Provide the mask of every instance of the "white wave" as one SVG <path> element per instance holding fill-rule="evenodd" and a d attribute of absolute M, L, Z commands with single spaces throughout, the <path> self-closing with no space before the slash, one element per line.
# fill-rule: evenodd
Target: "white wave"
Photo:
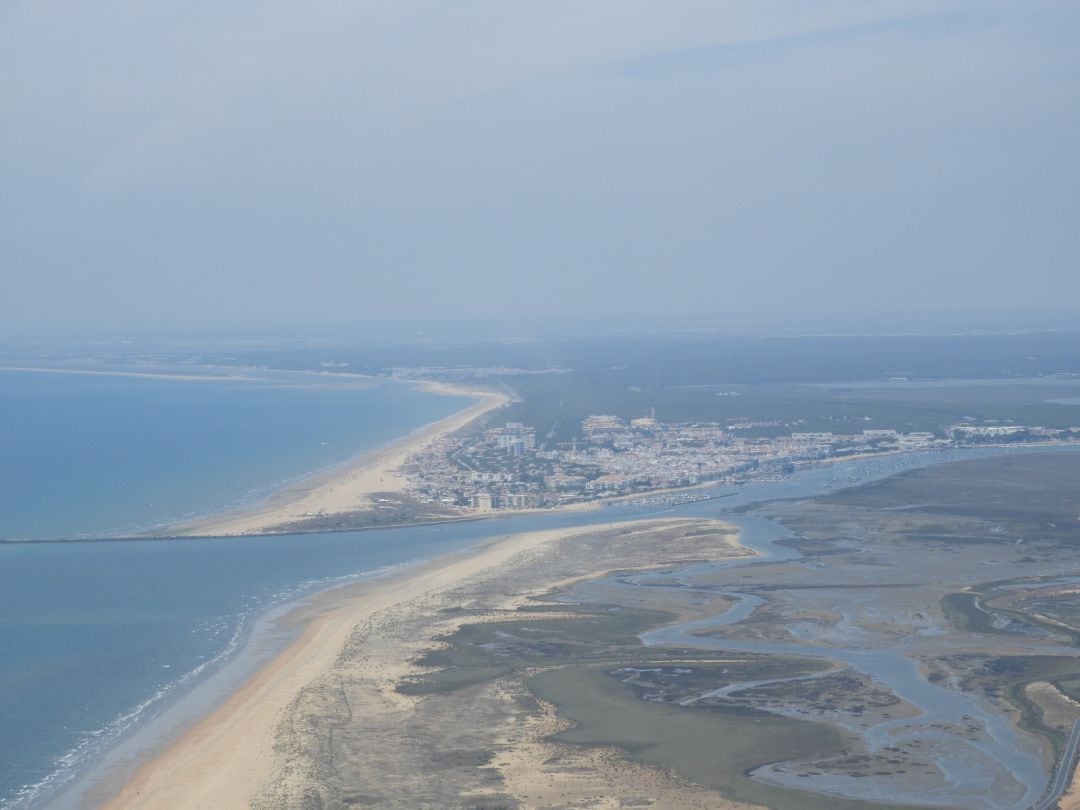
<path fill-rule="evenodd" d="M 235 629 L 224 648 L 183 675 L 159 687 L 155 692 L 102 727 L 82 733 L 78 742 L 54 761 L 52 770 L 40 780 L 18 787 L 6 798 L 0 796 L 0 810 L 34 810 L 55 796 L 114 745 L 165 706 L 170 699 L 178 698 L 204 674 L 225 664 L 241 649 L 257 619 L 277 608 L 327 590 L 381 575 L 410 564 L 412 560 L 362 572 L 305 580 L 275 592 L 267 598 L 249 597 L 244 600 L 250 606 L 237 615 Z M 215 635 L 229 624 L 224 616 L 211 623 L 207 622 L 192 628 L 192 632 Z"/>

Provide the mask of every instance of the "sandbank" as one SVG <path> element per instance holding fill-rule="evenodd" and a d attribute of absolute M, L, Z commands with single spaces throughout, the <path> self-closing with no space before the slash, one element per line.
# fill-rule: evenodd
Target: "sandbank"
<path fill-rule="evenodd" d="M 280 746 L 275 747 L 275 731 L 285 712 L 299 702 L 302 691 L 338 664 L 349 644 L 356 644 L 358 629 L 378 614 L 400 617 L 423 610 L 441 597 L 444 601 L 455 589 L 479 577 L 501 589 L 505 574 L 521 568 L 524 555 L 538 584 L 546 587 L 538 560 L 558 542 L 619 527 L 664 526 L 680 522 L 663 520 L 536 532 L 498 539 L 470 551 L 456 552 L 373 581 L 364 582 L 323 593 L 285 619 L 304 628 L 292 644 L 244 684 L 216 710 L 204 717 L 138 770 L 118 794 L 104 805 L 108 810 L 193 810 L 197 808 L 249 808 L 262 787 L 273 777 L 280 777 Z M 380 683 L 392 684 L 409 670 L 409 644 L 418 639 L 403 638 L 389 654 L 369 656 L 367 667 Z M 594 560 L 597 568 L 616 561 Z M 507 594 L 513 602 L 521 597 Z"/>

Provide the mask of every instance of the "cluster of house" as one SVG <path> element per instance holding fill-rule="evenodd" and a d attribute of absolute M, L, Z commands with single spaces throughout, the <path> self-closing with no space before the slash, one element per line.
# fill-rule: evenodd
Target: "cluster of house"
<path fill-rule="evenodd" d="M 799 432 L 773 437 L 750 437 L 739 435 L 741 424 L 659 422 L 654 415 L 629 420 L 605 413 L 584 418 L 578 440 L 539 447 L 533 429 L 514 421 L 428 454 L 418 461 L 412 476 L 414 490 L 421 499 L 483 511 L 547 507 L 628 493 L 689 486 L 711 481 L 726 481 L 774 471 L 788 472 L 811 462 L 873 453 L 922 450 L 972 442 L 1067 438 L 1068 431 L 1007 425 L 955 425 L 942 437 L 929 432 L 903 432 L 891 429 L 868 429 L 854 435 L 827 432 Z"/>

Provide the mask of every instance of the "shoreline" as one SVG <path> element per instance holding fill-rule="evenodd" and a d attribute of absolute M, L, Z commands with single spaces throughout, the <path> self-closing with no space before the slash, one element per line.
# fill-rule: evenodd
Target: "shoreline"
<path fill-rule="evenodd" d="M 301 525 L 283 531 L 281 525 L 335 517 L 370 508 L 372 494 L 383 492 L 396 494 L 406 489 L 408 482 L 398 471 L 410 457 L 428 444 L 511 401 L 511 396 L 489 389 L 422 379 L 386 378 L 348 372 L 298 371 L 289 373 L 350 384 L 389 381 L 405 384 L 417 391 L 445 397 L 461 397 L 480 400 L 440 419 L 421 425 L 407 433 L 362 450 L 346 458 L 267 484 L 253 497 L 214 507 L 212 511 L 165 518 L 119 531 L 83 536 L 18 537 L 0 538 L 0 544 L 91 542 L 225 537 L 245 535 L 303 534 L 362 530 L 476 519 L 478 515 L 448 510 L 434 520 L 419 519 L 385 525 L 305 528 Z M 205 366 L 194 372 L 167 370 L 140 370 L 0 365 L 0 372 L 130 378 L 171 381 L 235 383 L 268 381 L 278 370 L 227 366 Z"/>
<path fill-rule="evenodd" d="M 413 563 L 392 572 L 388 576 L 353 584 L 337 586 L 303 597 L 298 605 L 286 612 L 289 617 L 299 623 L 316 620 L 322 615 L 333 608 L 335 603 L 347 598 L 362 598 L 368 594 L 367 588 L 391 587 L 399 581 L 420 575 L 426 570 L 436 568 L 446 560 L 461 560 L 472 555 L 482 557 L 493 545 L 521 536 L 508 533 L 500 538 L 484 540 L 465 549 L 442 555 L 432 560 Z M 147 748 L 134 760 L 140 770 L 150 763 L 137 764 L 144 755 L 150 757 L 152 763 L 164 755 L 164 749 L 184 733 L 185 726 L 179 726 L 171 735 L 163 739 L 159 745 Z M 600 531 L 606 523 L 584 526 L 580 525 L 549 530 L 545 533 L 561 536 L 572 536 L 583 532 Z M 102 787 L 98 792 L 98 801 L 102 801 L 111 776 L 111 784 L 116 787 L 123 778 L 115 772 L 106 771 L 104 780 L 96 783 Z M 231 690 L 219 698 L 218 707 L 233 699 Z M 629 523 L 625 520 L 616 519 L 611 523 L 624 525 L 639 522 L 631 517 Z M 941 462 L 937 459 L 926 461 L 918 466 L 931 466 Z M 659 520 L 680 520 L 678 516 L 673 515 Z M 249 671 L 244 679 L 254 678 L 253 674 Z M 132 761 L 129 761 L 126 773 L 130 773 Z M 134 807 L 141 806 L 136 802 L 128 805 Z M 888 471 L 884 477 L 894 474 Z"/>
<path fill-rule="evenodd" d="M 543 508 L 500 509 L 481 512 L 475 511 L 428 520 L 351 527 L 291 528 L 287 530 L 254 531 L 236 534 L 173 533 L 176 528 L 193 526 L 211 520 L 224 519 L 225 515 L 245 513 L 253 506 L 240 507 L 226 512 L 169 525 L 153 533 L 41 539 L 0 539 L 0 545 L 70 544 L 146 541 L 182 541 L 187 539 L 243 536 L 320 535 L 446 525 L 506 518 L 537 517 L 548 515 L 596 512 L 608 507 L 634 505 L 640 500 L 692 494 L 752 483 L 777 483 L 773 478 L 749 479 L 737 481 L 708 481 L 682 487 L 654 489 Z M 895 459 L 902 459 L 909 455 L 936 452 L 991 453 L 996 450 L 1005 453 L 1080 451 L 1080 442 L 1049 441 L 994 444 L 908 451 L 892 451 L 817 460 L 795 472 L 813 468 L 823 469 L 854 462 Z M 383 450 L 376 448 L 321 471 L 327 473 L 345 464 Z M 691 498 L 690 502 L 710 501 L 731 497 L 728 493 Z M 410 434 L 392 441 L 397 442 L 411 438 Z M 300 485 L 294 484 L 283 487 L 283 491 Z M 266 498 L 256 503 L 265 503 Z"/>
<path fill-rule="evenodd" d="M 106 774 L 84 795 L 92 805 L 106 810 L 195 808 L 199 807 L 246 808 L 265 781 L 275 774 L 274 734 L 278 723 L 304 687 L 333 668 L 357 628 L 382 611 L 407 609 L 407 603 L 443 595 L 474 577 L 499 570 L 521 554 L 538 554 L 547 547 L 585 533 L 600 532 L 628 523 L 618 522 L 505 535 L 370 579 L 333 588 L 309 596 L 277 621 L 278 627 L 295 635 L 283 649 L 258 668 L 208 712 L 177 732 L 175 736 L 144 752 L 150 758 L 123 773 Z M 666 525 L 679 520 L 657 519 L 631 522 L 635 525 Z M 395 664 L 407 670 L 409 663 L 403 660 Z M 384 676 L 392 679 L 396 673 L 387 671 Z M 598 559 L 600 570 L 607 563 Z"/>
<path fill-rule="evenodd" d="M 389 564 L 331 582 L 316 584 L 309 590 L 259 608 L 233 636 L 237 643 L 216 656 L 210 669 L 200 674 L 159 710 L 110 744 L 100 757 L 49 798 L 47 806 L 63 810 L 100 807 L 118 793 L 144 764 L 154 760 L 197 724 L 220 709 L 241 688 L 300 640 L 305 624 L 319 616 L 319 605 L 365 586 L 374 586 L 406 576 L 414 569 L 431 562 L 434 558 Z M 449 556 L 464 551 L 458 549 L 438 556 Z"/>
<path fill-rule="evenodd" d="M 305 528 L 304 523 L 346 516 L 372 506 L 371 495 L 383 493 L 394 495 L 406 491 L 409 483 L 399 471 L 409 458 L 426 445 L 511 401 L 511 397 L 501 392 L 434 380 L 395 378 L 418 390 L 442 396 L 476 397 L 482 401 L 390 441 L 333 464 L 273 485 L 269 492 L 249 502 L 224 506 L 214 512 L 139 528 L 116 536 L 0 539 L 0 544 L 180 539 L 289 534 L 316 534 L 451 523 L 498 517 L 511 517 L 599 510 L 603 507 L 645 499 L 694 494 L 734 483 L 720 479 L 683 486 L 648 489 L 565 503 L 550 507 L 464 511 L 423 519 L 367 525 L 313 526 Z M 0 366 L 0 371 L 130 377 L 195 381 L 241 382 L 258 380 L 252 373 L 278 373 L 278 370 L 225 366 L 208 366 L 224 374 L 201 374 L 30 366 Z M 1005 451 L 1028 448 L 1033 450 L 1077 446 L 1080 442 L 1047 439 L 1038 441 L 992 443 L 939 449 L 979 450 L 997 448 Z M 893 450 L 813 460 L 811 466 L 827 466 L 867 458 L 901 457 L 912 451 Z M 291 373 L 347 380 L 376 380 L 381 378 L 351 372 L 299 370 Z"/>
<path fill-rule="evenodd" d="M 707 481 L 691 485 L 648 490 L 539 508 L 497 509 L 483 512 L 475 511 L 425 520 L 362 526 L 274 529 L 236 533 L 213 534 L 195 531 L 194 527 L 235 515 L 239 518 L 283 492 L 306 489 L 300 484 L 287 484 L 280 490 L 252 504 L 223 512 L 167 525 L 151 533 L 76 537 L 14 539 L 0 538 L 0 545 L 41 545 L 156 541 L 160 542 L 245 536 L 320 535 L 446 525 L 505 518 L 536 517 L 548 515 L 596 512 L 608 507 L 636 504 L 640 500 L 692 494 L 750 483 L 775 483 L 777 479 L 767 478 L 760 479 L 750 478 L 738 481 Z M 812 468 L 822 469 L 853 462 L 894 459 L 902 459 L 909 455 L 936 452 L 992 453 L 998 451 L 1005 453 L 1080 451 L 1080 440 L 1007 443 L 907 451 L 891 451 L 816 460 L 796 472 Z M 390 445 L 410 439 L 415 434 L 409 434 L 386 445 L 367 451 L 330 467 L 315 471 L 310 476 L 329 475 L 343 464 L 353 463 L 387 449 Z M 726 493 L 692 498 L 689 503 L 722 499 L 731 496 Z"/>
<path fill-rule="evenodd" d="M 286 531 L 270 531 L 257 534 L 235 535 L 212 535 L 157 534 L 45 539 L 30 539 L 26 540 L 0 539 L 0 546 L 51 545 L 103 543 L 154 542 L 183 541 L 193 539 L 228 539 L 238 537 L 272 537 L 318 535 L 328 535 L 439 526 L 482 521 L 494 517 L 512 517 L 517 515 L 493 513 L 480 514 L 404 523 L 346 528 L 296 529 Z"/>
<path fill-rule="evenodd" d="M 279 527 L 314 518 L 325 518 L 357 511 L 370 504 L 370 497 L 377 492 L 398 493 L 405 489 L 407 481 L 400 471 L 410 457 L 440 438 L 463 428 L 475 420 L 507 404 L 511 400 L 506 394 L 427 381 L 405 381 L 422 391 L 442 396 L 479 398 L 480 402 L 470 405 L 444 418 L 420 427 L 410 433 L 327 468 L 314 472 L 301 481 L 286 486 L 256 503 L 228 511 L 170 525 L 147 536 L 160 538 L 223 537 L 280 533 Z M 472 515 L 462 515 L 460 519 L 469 519 Z M 289 534 L 305 532 L 289 530 Z"/>

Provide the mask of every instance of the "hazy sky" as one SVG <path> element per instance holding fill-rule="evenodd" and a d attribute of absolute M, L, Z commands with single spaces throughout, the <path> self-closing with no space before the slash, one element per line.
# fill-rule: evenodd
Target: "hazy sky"
<path fill-rule="evenodd" d="M 340 1 L 4 0 L 0 5 L 0 319 L 6 325 L 253 322 L 487 313 L 724 311 L 1080 304 L 1080 4 L 1074 0 L 754 0 Z"/>

